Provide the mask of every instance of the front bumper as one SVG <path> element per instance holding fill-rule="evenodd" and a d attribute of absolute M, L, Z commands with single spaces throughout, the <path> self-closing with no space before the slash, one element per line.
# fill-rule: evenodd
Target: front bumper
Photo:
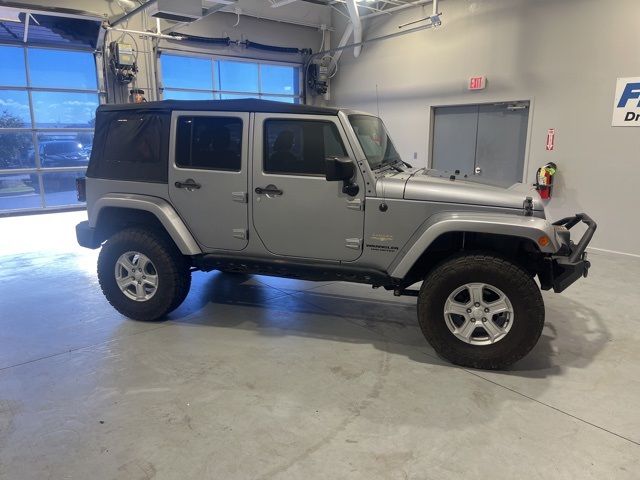
<path fill-rule="evenodd" d="M 96 232 L 94 228 L 91 228 L 88 221 L 83 221 L 76 225 L 76 235 L 77 241 L 80 246 L 88 248 L 93 249 L 100 247 L 101 243 L 96 237 Z"/>
<path fill-rule="evenodd" d="M 597 224 L 587 214 L 581 213 L 571 217 L 567 217 L 552 223 L 562 231 L 557 232 L 564 242 L 559 252 L 545 259 L 545 263 L 543 269 L 539 274 L 542 290 L 548 290 L 552 288 L 558 294 L 582 277 L 586 277 L 591 264 L 587 259 L 586 249 L 592 238 L 597 228 Z M 570 240 L 569 230 L 580 222 L 585 223 L 588 228 L 577 244 Z"/>

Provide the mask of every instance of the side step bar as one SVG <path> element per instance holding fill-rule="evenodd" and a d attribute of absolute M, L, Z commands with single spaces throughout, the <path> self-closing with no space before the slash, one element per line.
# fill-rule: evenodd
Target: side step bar
<path fill-rule="evenodd" d="M 298 261 L 294 263 L 280 259 L 270 259 L 246 257 L 241 259 L 227 254 L 222 253 L 192 256 L 192 264 L 202 271 L 221 270 L 272 276 L 278 276 L 316 281 L 346 281 L 386 287 L 390 289 L 396 288 L 396 281 L 382 271 L 338 263 L 302 262 Z"/>

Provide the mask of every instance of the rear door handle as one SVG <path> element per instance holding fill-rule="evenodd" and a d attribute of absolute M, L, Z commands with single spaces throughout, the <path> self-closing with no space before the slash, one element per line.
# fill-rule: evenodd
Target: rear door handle
<path fill-rule="evenodd" d="M 283 191 L 279 189 L 274 185 L 270 184 L 265 187 L 256 187 L 255 189 L 255 193 L 260 195 L 264 194 L 266 195 L 270 195 L 279 196 L 283 194 Z"/>
<path fill-rule="evenodd" d="M 184 182 L 176 181 L 174 184 L 176 188 L 181 188 L 189 190 L 187 191 L 192 191 L 201 188 L 201 184 L 196 183 L 193 179 L 188 179 Z"/>

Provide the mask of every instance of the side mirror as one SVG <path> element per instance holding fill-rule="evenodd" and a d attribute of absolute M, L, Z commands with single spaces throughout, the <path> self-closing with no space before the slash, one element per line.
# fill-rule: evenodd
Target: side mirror
<path fill-rule="evenodd" d="M 325 176 L 327 181 L 348 181 L 353 177 L 355 169 L 353 164 L 350 159 L 346 158 L 332 157 L 327 157 L 325 160 Z"/>
<path fill-rule="evenodd" d="M 351 180 L 355 172 L 355 168 L 353 163 L 349 158 L 327 157 L 325 160 L 325 177 L 327 181 L 343 181 L 342 192 L 350 196 L 354 196 L 358 194 L 359 188 L 357 184 Z"/>

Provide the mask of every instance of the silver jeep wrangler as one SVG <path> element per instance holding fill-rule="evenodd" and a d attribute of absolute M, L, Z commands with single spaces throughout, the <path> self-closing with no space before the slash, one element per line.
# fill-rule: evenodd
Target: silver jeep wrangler
<path fill-rule="evenodd" d="M 88 220 L 77 225 L 78 244 L 93 249 L 103 246 L 98 259 L 98 278 L 106 298 L 121 314 L 137 320 L 157 320 L 178 307 L 189 293 L 192 270 L 256 273 L 312 280 L 337 280 L 362 283 L 391 290 L 395 295 L 418 296 L 418 320 L 425 337 L 439 354 L 458 365 L 489 369 L 504 368 L 526 355 L 536 343 L 543 328 L 545 312 L 540 288 L 560 292 L 589 271 L 584 252 L 597 226 L 585 213 L 550 223 L 538 197 L 528 196 L 528 189 L 490 187 L 410 166 L 401 160 L 380 118 L 355 111 L 247 99 L 219 101 L 167 101 L 133 105 L 102 105 L 97 112 L 94 143 L 86 178 L 78 180 L 78 197 L 87 202 Z M 589 226 L 577 245 L 570 240 L 570 229 L 581 221 Z M 409 288 L 422 281 L 419 291 Z"/>

